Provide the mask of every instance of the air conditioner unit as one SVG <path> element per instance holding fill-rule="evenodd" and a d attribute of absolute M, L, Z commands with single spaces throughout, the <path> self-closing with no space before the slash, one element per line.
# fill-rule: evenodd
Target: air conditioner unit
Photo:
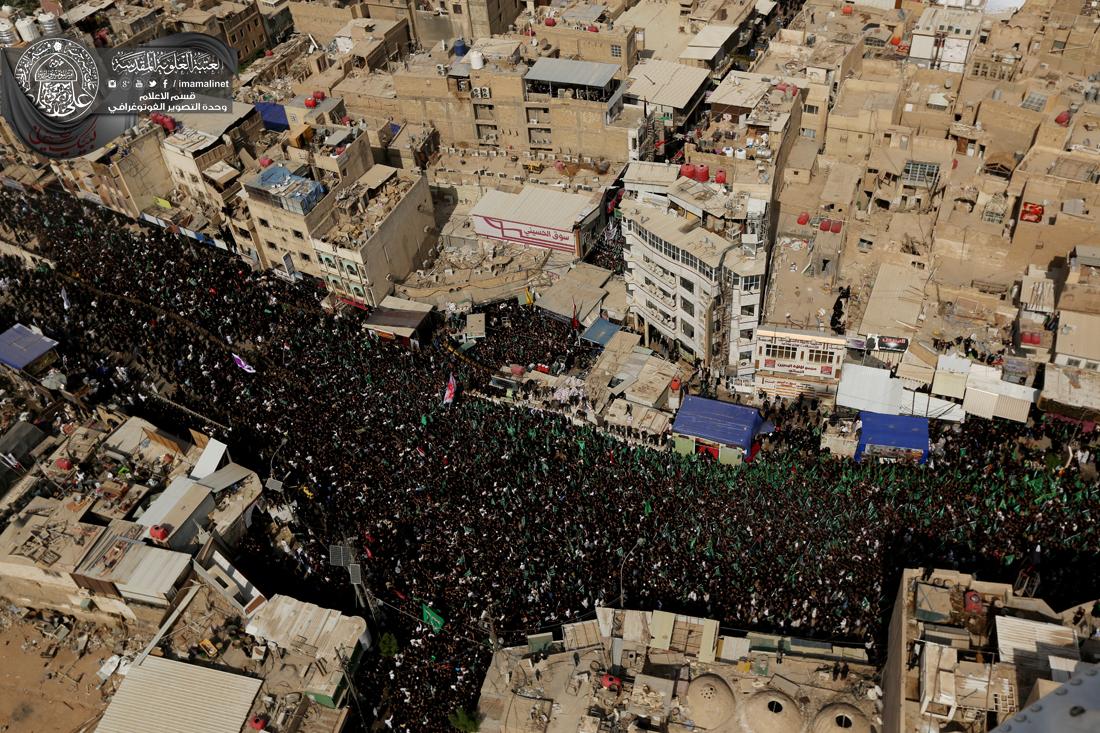
<path fill-rule="evenodd" d="M 444 64 L 437 64 L 436 66 L 437 74 L 441 76 L 446 76 L 447 72 L 447 66 Z"/>
<path fill-rule="evenodd" d="M 469 80 L 462 79 L 459 80 L 457 85 L 458 91 L 463 92 L 470 90 L 470 84 Z"/>
<path fill-rule="evenodd" d="M 487 99 L 491 98 L 491 92 L 490 88 L 486 86 L 480 88 L 481 92 L 481 96 L 483 99 Z"/>
<path fill-rule="evenodd" d="M 469 91 L 471 91 L 471 96 L 474 98 L 481 98 L 481 95 L 480 88 L 473 88 Z"/>

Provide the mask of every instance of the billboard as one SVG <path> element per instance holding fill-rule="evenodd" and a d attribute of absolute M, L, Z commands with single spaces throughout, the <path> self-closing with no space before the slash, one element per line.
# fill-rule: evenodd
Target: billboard
<path fill-rule="evenodd" d="M 514 243 L 547 248 L 575 254 L 576 248 L 575 233 L 569 230 L 527 224 L 494 217 L 473 214 L 474 229 L 477 235 Z"/>

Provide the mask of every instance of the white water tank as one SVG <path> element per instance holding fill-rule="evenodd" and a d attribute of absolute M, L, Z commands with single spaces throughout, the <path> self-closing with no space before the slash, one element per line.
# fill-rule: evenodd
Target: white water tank
<path fill-rule="evenodd" d="M 737 148 L 734 155 L 735 159 L 742 160 L 747 160 L 747 151 L 742 148 Z"/>
<path fill-rule="evenodd" d="M 484 66 L 484 56 L 483 52 L 477 50 L 473 50 L 468 53 L 467 57 L 471 69 L 474 70 L 482 69 Z"/>
<path fill-rule="evenodd" d="M 17 20 L 15 23 L 16 28 L 21 39 L 29 43 L 37 39 L 41 36 L 38 26 L 33 18 L 29 17 L 24 17 Z"/>
<path fill-rule="evenodd" d="M 8 19 L 0 19 L 0 45 L 7 46 L 14 45 L 19 40 L 14 26 Z"/>
<path fill-rule="evenodd" d="M 37 15 L 37 19 L 38 23 L 42 30 L 43 35 L 48 36 L 59 35 L 61 31 L 60 23 L 56 15 L 50 12 L 44 12 Z"/>

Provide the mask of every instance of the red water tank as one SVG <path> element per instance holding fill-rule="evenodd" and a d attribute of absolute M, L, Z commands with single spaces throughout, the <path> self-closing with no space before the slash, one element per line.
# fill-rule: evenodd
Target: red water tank
<path fill-rule="evenodd" d="M 318 102 L 312 97 L 307 97 L 304 102 L 305 108 L 316 108 Z"/>
<path fill-rule="evenodd" d="M 842 221 L 838 220 L 831 220 L 830 231 L 833 233 L 840 233 L 842 229 Z"/>
<path fill-rule="evenodd" d="M 326 92 L 318 90 L 313 92 L 313 98 L 318 101 L 322 101 L 326 99 Z"/>
<path fill-rule="evenodd" d="M 548 27 L 552 27 L 556 26 L 556 19 L 551 17 L 545 18 L 544 24 Z"/>
<path fill-rule="evenodd" d="M 272 57 L 274 56 L 274 52 L 272 50 L 268 49 L 264 51 L 264 56 L 267 57 Z"/>
<path fill-rule="evenodd" d="M 694 179 L 695 175 L 695 165 L 688 163 L 683 163 L 680 168 L 680 177 L 685 177 Z"/>
<path fill-rule="evenodd" d="M 149 116 L 151 121 L 157 124 L 161 124 L 162 118 L 163 118 L 163 114 L 159 112 L 152 112 Z"/>
<path fill-rule="evenodd" d="M 964 595 L 964 609 L 967 614 L 980 614 L 982 611 L 982 599 L 980 594 L 975 591 L 967 591 Z"/>
<path fill-rule="evenodd" d="M 853 14 L 853 7 L 850 5 L 844 5 L 842 8 L 842 14 L 847 16 Z"/>
<path fill-rule="evenodd" d="M 270 157 L 261 157 L 259 160 L 259 164 L 261 168 L 265 168 L 271 165 L 273 161 Z"/>
<path fill-rule="evenodd" d="M 341 124 L 346 125 L 350 125 L 352 121 L 352 118 L 348 115 L 344 115 L 341 119 Z"/>
<path fill-rule="evenodd" d="M 1071 116 L 1070 111 L 1066 110 L 1057 115 L 1055 121 L 1059 126 L 1067 127 L 1069 123 Z"/>
<path fill-rule="evenodd" d="M 599 30 L 598 26 L 594 25 L 589 25 L 587 29 L 590 32 L 597 33 L 600 31 Z"/>
<path fill-rule="evenodd" d="M 901 43 L 901 38 L 898 36 L 894 36 L 890 38 L 889 43 L 894 46 L 899 46 Z"/>
<path fill-rule="evenodd" d="M 808 212 L 801 212 L 796 220 L 799 225 L 805 225 L 810 221 L 810 216 Z"/>
<path fill-rule="evenodd" d="M 725 170 L 718 170 L 715 175 L 715 182 L 719 184 L 725 184 L 727 181 L 727 175 Z"/>
<path fill-rule="evenodd" d="M 823 232 L 829 231 L 832 222 L 828 219 L 823 219 L 819 225 L 819 230 Z"/>
<path fill-rule="evenodd" d="M 259 731 L 264 729 L 268 722 L 267 716 L 257 714 L 250 718 L 248 724 L 251 729 Z"/>
<path fill-rule="evenodd" d="M 70 470 L 72 467 L 72 461 L 67 458 L 60 458 L 55 461 L 55 466 L 60 469 L 66 471 Z"/>
<path fill-rule="evenodd" d="M 710 179 L 709 167 L 704 164 L 696 165 L 695 176 L 695 180 L 701 182 L 708 182 Z"/>
<path fill-rule="evenodd" d="M 346 148 L 346 146 L 337 146 L 334 151 L 337 156 L 341 155 L 345 152 Z"/>
<path fill-rule="evenodd" d="M 174 119 L 166 115 L 162 118 L 162 123 L 164 127 L 168 133 L 173 133 L 176 128 L 176 123 Z"/>
<path fill-rule="evenodd" d="M 161 524 L 157 524 L 150 527 L 149 532 L 150 536 L 155 540 L 160 541 L 166 541 L 169 534 L 168 526 Z"/>

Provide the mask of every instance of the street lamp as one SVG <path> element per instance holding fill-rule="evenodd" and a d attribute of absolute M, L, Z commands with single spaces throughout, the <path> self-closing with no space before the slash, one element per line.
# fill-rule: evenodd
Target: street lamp
<path fill-rule="evenodd" d="M 622 608 L 624 607 L 625 598 L 623 576 L 626 564 L 631 555 L 639 548 L 645 545 L 644 538 L 638 537 L 634 546 L 624 556 L 620 569 L 620 592 L 619 607 Z"/>
<path fill-rule="evenodd" d="M 285 446 L 289 439 L 289 436 L 284 436 L 278 447 L 274 451 L 269 461 L 269 477 L 273 472 L 273 463 L 276 456 L 283 446 Z"/>

